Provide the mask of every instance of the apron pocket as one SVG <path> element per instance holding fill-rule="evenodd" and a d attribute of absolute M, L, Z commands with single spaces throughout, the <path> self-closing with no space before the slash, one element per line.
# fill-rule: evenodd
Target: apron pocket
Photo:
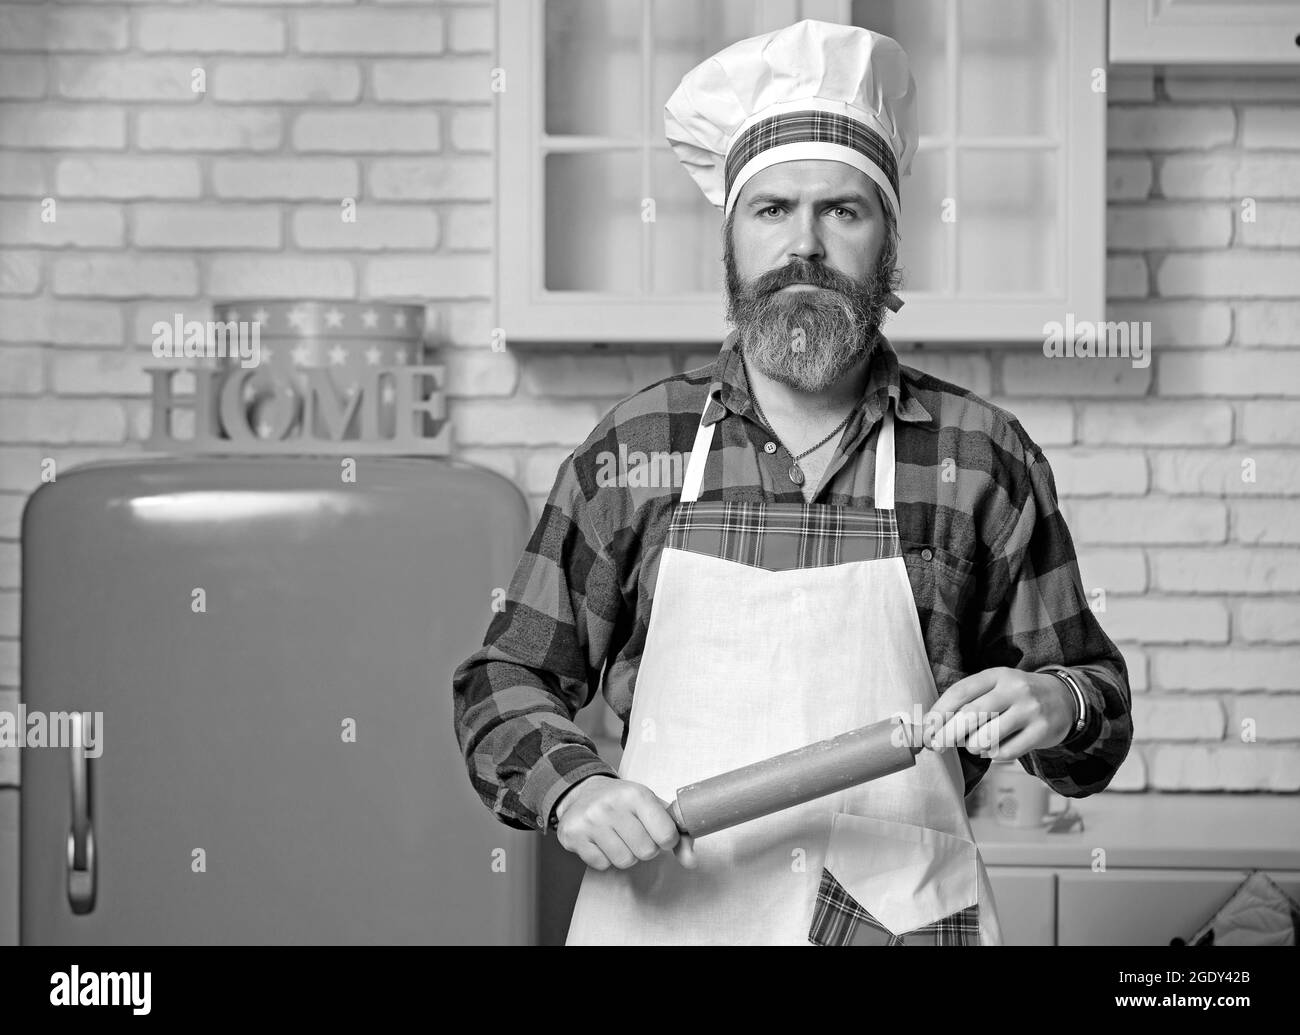
<path fill-rule="evenodd" d="M 973 841 L 928 828 L 839 812 L 834 817 L 808 939 L 819 945 L 912 945 L 916 944 L 979 945 L 979 892 L 977 850 Z"/>

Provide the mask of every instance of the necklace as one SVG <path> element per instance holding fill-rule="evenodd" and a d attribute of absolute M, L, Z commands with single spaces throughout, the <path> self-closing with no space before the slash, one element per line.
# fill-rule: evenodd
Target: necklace
<path fill-rule="evenodd" d="M 752 379 L 751 381 L 751 397 L 758 414 L 767 429 L 792 458 L 792 464 L 788 473 L 790 480 L 796 485 L 802 485 L 805 480 L 805 476 L 799 465 L 798 461 L 822 446 L 845 427 L 855 411 L 852 408 L 844 418 L 828 435 L 813 446 L 796 456 L 781 441 L 763 412 L 758 402 L 756 394 L 752 392 Z"/>

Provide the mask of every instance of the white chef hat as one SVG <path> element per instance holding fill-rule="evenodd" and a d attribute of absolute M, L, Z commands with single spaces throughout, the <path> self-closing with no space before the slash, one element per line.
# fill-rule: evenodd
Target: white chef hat
<path fill-rule="evenodd" d="M 898 178 L 909 174 L 917 139 L 914 84 L 906 53 L 894 39 L 862 28 L 806 19 L 778 30 L 737 42 L 687 72 L 665 106 L 665 131 L 673 150 L 711 203 L 729 214 L 744 183 L 762 168 L 799 158 L 843 161 L 861 170 L 878 185 L 897 219 L 901 216 Z"/>

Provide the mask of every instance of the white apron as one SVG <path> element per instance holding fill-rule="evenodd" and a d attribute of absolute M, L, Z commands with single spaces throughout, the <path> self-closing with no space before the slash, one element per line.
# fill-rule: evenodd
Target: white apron
<path fill-rule="evenodd" d="M 715 425 L 700 425 L 658 569 L 647 639 L 636 682 L 620 777 L 642 783 L 667 803 L 687 784 L 902 713 L 915 721 L 937 698 L 894 519 L 894 417 L 887 411 L 876 440 L 875 510 L 854 510 L 824 504 L 697 503 Z M 956 749 L 922 750 L 912 768 L 696 840 L 697 869 L 685 869 L 670 852 L 627 869 L 586 870 L 566 944 L 1001 944 L 994 900 L 963 804 L 964 785 Z"/>

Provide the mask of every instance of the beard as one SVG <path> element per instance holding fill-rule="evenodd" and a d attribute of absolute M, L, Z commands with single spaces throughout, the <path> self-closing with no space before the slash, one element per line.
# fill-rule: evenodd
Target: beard
<path fill-rule="evenodd" d="M 812 394 L 826 390 L 875 349 L 891 293 L 898 281 L 893 247 L 884 247 L 875 268 L 860 282 L 821 263 L 798 259 L 746 281 L 741 279 L 736 268 L 729 226 L 723 250 L 728 299 L 727 316 L 737 329 L 741 351 L 763 374 L 792 388 Z M 780 291 L 789 284 L 808 284 L 820 290 Z"/>

